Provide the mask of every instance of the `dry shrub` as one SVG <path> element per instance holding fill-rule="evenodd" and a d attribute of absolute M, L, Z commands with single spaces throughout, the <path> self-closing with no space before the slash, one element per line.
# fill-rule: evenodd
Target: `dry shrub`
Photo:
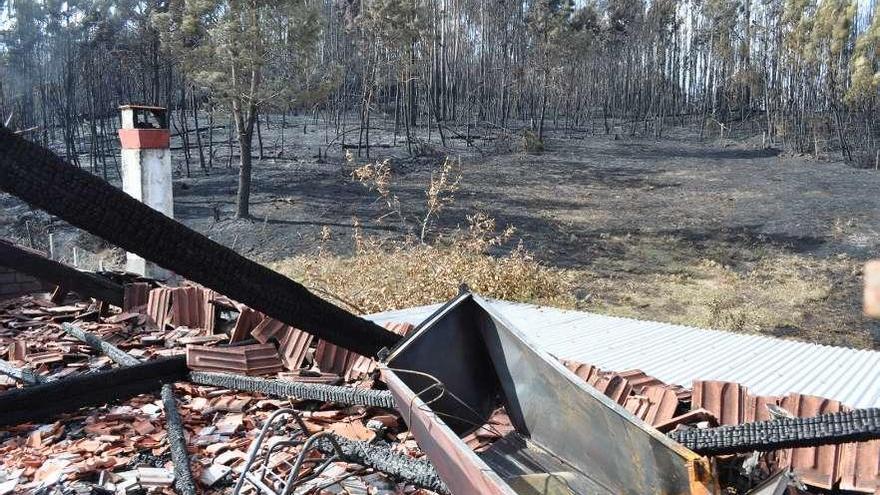
<path fill-rule="evenodd" d="M 319 246 L 314 255 L 301 255 L 274 263 L 272 268 L 293 278 L 325 296 L 333 298 L 357 312 L 368 313 L 427 304 L 448 300 L 456 295 L 461 284 L 466 284 L 477 293 L 492 298 L 573 307 L 573 277 L 570 272 L 541 265 L 520 243 L 505 251 L 502 247 L 510 244 L 515 230 L 510 226 L 498 232 L 494 218 L 480 212 L 468 216 L 469 227 L 444 233 L 432 232 L 433 226 L 444 210 L 453 203 L 462 177 L 460 161 L 447 158 L 433 170 L 425 191 L 425 203 L 419 215 L 405 213 L 398 196 L 391 189 L 392 179 L 391 168 L 387 160 L 355 166 L 353 156 L 347 155 L 347 161 L 354 166 L 352 177 L 377 195 L 382 212 L 379 221 L 390 215 L 400 218 L 405 235 L 402 240 L 365 237 L 354 218 L 353 255 L 341 255 L 330 252 L 324 245 L 332 236 L 328 227 L 322 228 L 318 241 Z M 500 255 L 490 255 L 489 250 L 500 251 Z"/>
<path fill-rule="evenodd" d="M 355 253 L 349 256 L 335 255 L 320 249 L 316 256 L 298 256 L 272 264 L 274 269 L 334 297 L 360 312 L 369 313 L 446 301 L 456 295 L 460 284 L 465 283 L 474 291 L 486 297 L 567 307 L 574 304 L 572 293 L 573 277 L 569 272 L 542 265 L 520 244 L 501 256 L 488 255 L 484 250 L 506 241 L 513 232 L 510 228 L 500 233 L 494 232 L 494 221 L 478 213 L 473 219 L 471 228 L 439 239 L 430 245 L 411 241 L 384 241 L 373 238 L 364 238 L 357 229 L 354 237 Z"/>
<path fill-rule="evenodd" d="M 437 171 L 432 172 L 429 184 L 425 192 L 426 196 L 426 212 L 422 219 L 419 239 L 424 244 L 428 231 L 443 210 L 454 202 L 454 195 L 458 191 L 462 176 L 460 160 L 453 160 L 447 157 Z"/>
<path fill-rule="evenodd" d="M 414 228 L 418 228 L 419 241 L 424 243 L 433 225 L 444 209 L 454 203 L 455 195 L 459 188 L 462 177 L 460 160 L 447 157 L 431 173 L 431 177 L 425 191 L 426 199 L 424 213 L 419 215 L 404 213 L 399 197 L 390 189 L 392 179 L 390 163 L 387 159 L 370 163 L 354 168 L 352 178 L 377 195 L 377 202 L 383 203 L 385 212 L 377 218 L 378 223 L 390 216 L 398 218 L 404 232 L 411 234 Z M 347 153 L 346 160 L 353 164 L 353 155 Z"/>
<path fill-rule="evenodd" d="M 520 142 L 520 150 L 524 152 L 540 152 L 544 151 L 544 142 L 540 139 L 536 133 L 530 130 L 525 130 L 522 134 Z"/>

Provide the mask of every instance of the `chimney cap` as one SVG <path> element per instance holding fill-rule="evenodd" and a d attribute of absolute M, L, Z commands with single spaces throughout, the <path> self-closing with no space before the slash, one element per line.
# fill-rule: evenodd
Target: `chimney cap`
<path fill-rule="evenodd" d="M 125 110 L 129 109 L 136 110 L 161 111 L 165 112 L 166 108 L 164 107 L 153 106 L 147 105 L 129 104 L 119 106 L 119 110 Z"/>

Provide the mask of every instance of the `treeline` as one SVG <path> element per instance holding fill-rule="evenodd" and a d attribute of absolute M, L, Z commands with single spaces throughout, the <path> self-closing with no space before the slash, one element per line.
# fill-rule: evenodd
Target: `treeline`
<path fill-rule="evenodd" d="M 857 166 L 880 166 L 877 113 L 880 82 L 880 11 L 874 3 L 854 0 L 621 0 L 574 2 L 563 0 L 219 0 L 5 0 L 7 22 L 0 39 L 0 110 L 13 126 L 46 143 L 62 141 L 67 158 L 111 170 L 118 104 L 132 102 L 159 103 L 178 111 L 174 129 L 189 140 L 192 118 L 204 120 L 194 127 L 222 125 L 241 150 L 241 166 L 249 177 L 254 133 L 260 132 L 260 115 L 304 112 L 323 120 L 365 153 L 369 153 L 371 118 L 392 119 L 401 143 L 413 152 L 415 129 L 429 128 L 439 142 L 488 130 L 530 126 L 540 140 L 548 127 L 660 136 L 670 124 L 698 125 L 701 133 L 726 133 L 737 129 L 761 136 L 768 145 L 813 154 L 837 153 Z M 190 158 L 206 168 L 215 154 L 202 152 L 215 138 L 195 132 L 199 152 Z"/>

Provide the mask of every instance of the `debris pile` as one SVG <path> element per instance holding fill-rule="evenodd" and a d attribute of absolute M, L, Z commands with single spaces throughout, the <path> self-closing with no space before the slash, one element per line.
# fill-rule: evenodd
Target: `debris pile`
<path fill-rule="evenodd" d="M 334 442 L 361 442 L 382 449 L 380 455 L 399 454 L 434 471 L 385 392 L 375 389 L 376 362 L 302 332 L 198 285 L 169 287 L 138 283 L 126 285 L 123 309 L 110 311 L 100 303 L 76 300 L 55 304 L 37 294 L 0 302 L 0 390 L 23 389 L 68 378 L 127 367 L 132 363 L 184 357 L 191 372 L 189 381 L 179 381 L 167 395 L 158 392 L 55 416 L 49 421 L 18 424 L 0 431 L 0 494 L 27 493 L 180 493 L 168 415 L 169 399 L 182 423 L 189 470 L 199 493 L 229 493 L 245 472 L 250 450 L 264 425 L 279 411 L 291 407 L 299 414 L 271 430 L 267 443 L 280 446 L 291 438 L 331 435 L 307 452 L 302 443 L 274 451 L 262 480 L 278 489 L 292 472 L 300 483 L 294 493 L 436 493 L 406 478 L 334 454 Z M 794 394 L 784 397 L 755 396 L 739 383 L 695 382 L 692 389 L 663 382 L 639 370 L 609 371 L 578 362 L 562 361 L 563 365 L 605 396 L 661 432 L 739 424 L 789 415 L 805 417 L 849 409 L 834 401 Z M 789 473 L 785 479 L 808 490 L 842 488 L 857 493 L 876 493 L 880 442 L 876 441 L 713 457 L 721 481 L 735 493 L 742 493 L 782 471 Z M 474 452 L 483 453 L 515 430 L 503 406 L 484 425 L 462 438 Z M 410 323 L 386 324 L 395 334 L 406 335 L 414 328 Z M 342 389 L 330 385 L 343 385 L 353 399 L 334 401 Z M 311 387 L 309 393 L 290 393 L 298 387 Z"/>
<path fill-rule="evenodd" d="M 74 301 L 58 306 L 35 294 L 0 304 L 0 352 L 9 366 L 40 378 L 33 383 L 52 382 L 66 377 L 122 367 L 117 362 L 65 331 L 69 323 L 137 361 L 185 355 L 193 371 L 217 371 L 274 378 L 302 384 L 346 383 L 354 389 L 370 390 L 375 362 L 311 337 L 196 285 L 173 288 L 135 284 L 126 288 L 126 303 L 122 311 L 109 315 L 92 302 Z M 0 430 L 0 493 L 52 493 L 52 489 L 71 488 L 83 493 L 174 493 L 174 472 L 162 399 L 157 394 L 144 394 L 118 403 L 58 416 L 48 423 L 25 423 Z M 287 406 L 302 412 L 301 421 L 309 433 L 332 432 L 342 438 L 372 444 L 416 460 L 423 455 L 396 412 L 380 407 L 354 406 L 311 400 L 280 399 L 263 394 L 181 382 L 174 389 L 183 423 L 192 474 L 197 481 L 199 493 L 228 493 L 242 472 L 251 443 L 272 412 Z M 380 493 L 433 493 L 360 465 L 336 459 L 307 483 L 314 493 L 366 493 L 367 487 Z M 272 469 L 282 479 L 289 473 L 296 449 L 274 455 Z M 4 390 L 29 386 L 25 381 L 0 373 L 0 387 Z M 388 328 L 403 335 L 414 327 L 408 324 L 391 324 Z M 307 476 L 314 466 L 305 465 L 300 475 Z"/>
<path fill-rule="evenodd" d="M 829 399 L 793 393 L 782 397 L 753 395 L 745 386 L 738 383 L 715 381 L 695 381 L 692 389 L 666 384 L 638 370 L 619 372 L 604 372 L 591 365 L 567 361 L 566 367 L 638 417 L 664 433 L 683 428 L 707 428 L 722 425 L 737 425 L 785 417 L 807 417 L 852 410 L 839 402 Z M 725 478 L 733 484 L 745 484 L 751 486 L 777 472 L 791 469 L 801 484 L 816 490 L 842 489 L 849 492 L 873 494 L 880 491 L 880 439 L 862 442 L 799 448 L 739 455 L 716 456 L 719 466 L 730 471 Z"/>

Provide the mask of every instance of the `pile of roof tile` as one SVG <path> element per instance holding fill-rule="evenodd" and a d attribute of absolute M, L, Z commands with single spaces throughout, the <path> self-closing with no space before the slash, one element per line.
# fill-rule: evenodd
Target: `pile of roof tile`
<path fill-rule="evenodd" d="M 752 395 L 742 384 L 716 381 L 695 381 L 691 390 L 675 385 L 668 385 L 638 370 L 619 372 L 603 372 L 596 367 L 581 363 L 564 361 L 565 366 L 607 396 L 662 432 L 670 431 L 678 427 L 703 427 L 739 424 L 772 419 L 773 414 L 790 414 L 797 417 L 811 417 L 821 414 L 845 411 L 849 408 L 832 399 L 796 394 L 780 397 Z M 880 494 L 880 440 L 865 442 L 783 450 L 763 454 L 759 468 L 764 470 L 764 476 L 790 466 L 805 484 L 824 490 L 839 489 L 855 493 Z"/>
<path fill-rule="evenodd" d="M 142 360 L 186 353 L 189 368 L 321 383 L 348 383 L 371 388 L 376 362 L 320 340 L 195 284 L 174 288 L 138 283 L 126 286 L 123 311 L 110 315 L 102 305 L 82 301 L 56 305 L 38 296 L 28 296 L 0 303 L 0 358 L 49 379 L 118 366 L 61 330 L 61 324 L 69 321 Z M 173 474 L 161 401 L 154 395 L 142 395 L 118 404 L 61 416 L 46 424 L 23 424 L 0 431 L 0 494 L 33 492 L 56 485 L 87 492 L 98 488 L 122 494 L 143 492 L 172 493 Z M 202 493 L 226 493 L 241 473 L 248 448 L 271 412 L 291 405 L 304 412 L 303 419 L 310 432 L 330 431 L 354 440 L 379 440 L 415 458 L 423 454 L 396 412 L 373 408 L 336 406 L 306 401 L 280 401 L 262 395 L 181 383 L 176 388 L 194 475 Z M 570 370 L 607 397 L 663 433 L 677 428 L 731 425 L 770 418 L 774 406 L 799 417 L 846 410 L 846 406 L 831 400 L 794 394 L 783 397 L 755 396 L 739 383 L 695 382 L 693 389 L 665 383 L 638 370 L 610 372 L 583 363 L 562 362 Z M 762 477 L 789 466 L 809 485 L 823 489 L 839 488 L 859 493 L 880 493 L 880 441 L 763 453 L 758 464 Z M 319 493 L 432 493 L 401 485 L 364 467 L 337 462 L 310 483 Z M 470 447 L 481 453 L 514 428 L 502 407 L 482 427 L 463 438 Z M 273 466 L 283 476 L 296 452 L 285 452 Z M 24 385 L 0 374 L 0 391 Z M 404 323 L 386 327 L 403 336 L 414 327 Z M 718 460 L 743 464 L 743 456 L 729 456 Z"/>
<path fill-rule="evenodd" d="M 328 344 L 197 286 L 153 288 L 146 284 L 135 284 L 126 288 L 126 307 L 119 313 L 102 315 L 98 305 L 79 301 L 58 306 L 37 295 L 0 302 L 0 358 L 52 380 L 69 375 L 119 366 L 62 331 L 60 323 L 71 322 L 142 360 L 187 353 L 192 368 L 255 375 L 275 375 L 295 381 L 348 382 L 360 387 L 370 387 L 375 362 Z M 173 466 L 166 437 L 164 412 L 158 395 L 141 395 L 121 403 L 56 417 L 51 424 L 26 423 L 0 431 L 0 495 L 72 488 L 80 493 L 93 493 L 100 488 L 113 493 L 173 493 Z M 377 440 L 413 457 L 423 455 L 395 411 L 360 407 L 341 407 L 309 401 L 281 401 L 256 393 L 244 393 L 213 387 L 179 383 L 176 387 L 194 477 L 198 480 L 200 493 L 228 493 L 242 470 L 248 448 L 269 415 L 280 407 L 297 407 L 311 433 L 330 431 L 353 440 Z M 311 482 L 313 488 L 328 485 L 315 493 L 347 493 L 428 494 L 433 492 L 396 483 L 384 475 L 359 466 L 337 461 Z M 295 452 L 282 452 L 272 465 L 283 477 Z M 0 374 L 0 390 L 24 385 Z M 396 323 L 389 328 L 405 334 L 413 325 Z"/>
<path fill-rule="evenodd" d="M 28 493 L 59 483 L 69 487 L 100 487 L 118 493 L 137 493 L 141 489 L 162 493 L 172 493 L 173 468 L 166 439 L 164 414 L 159 397 L 143 394 L 116 406 L 100 408 L 86 413 L 65 415 L 52 424 L 24 424 L 8 429 L 0 435 L 0 477 L 0 493 Z M 262 396 L 214 388 L 183 384 L 176 387 L 181 403 L 178 408 L 185 424 L 192 468 L 201 493 L 227 493 L 242 470 L 250 444 L 269 415 L 280 407 L 289 407 L 291 403 Z M 303 419 L 311 432 L 330 431 L 354 440 L 373 440 L 378 435 L 397 450 L 415 456 L 422 456 L 417 445 L 396 414 L 385 410 L 357 407 L 341 408 L 304 402 L 292 402 L 293 406 L 304 410 Z M 357 471 L 361 487 L 385 486 L 387 491 L 374 493 L 409 493 L 426 495 L 430 492 L 400 485 L 380 474 L 339 461 L 321 475 L 320 481 L 327 483 Z M 281 476 L 287 475 L 283 461 L 295 456 L 289 452 L 274 460 Z M 365 426 L 371 422 L 378 422 L 388 429 L 381 433 Z M 357 479 L 348 481 L 348 485 L 357 484 Z M 345 493 L 337 490 L 321 493 Z"/>

